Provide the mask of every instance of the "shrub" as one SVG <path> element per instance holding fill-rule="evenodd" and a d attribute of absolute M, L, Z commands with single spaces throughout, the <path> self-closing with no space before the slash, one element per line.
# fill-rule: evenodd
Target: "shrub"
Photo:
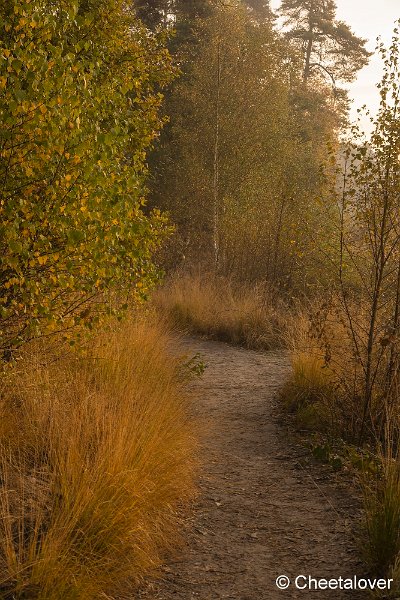
<path fill-rule="evenodd" d="M 68 333 L 83 324 L 92 324 L 110 307 L 105 292 L 117 286 L 123 305 L 127 294 L 138 295 L 150 285 L 155 276 L 152 257 L 166 231 L 164 219 L 156 212 L 146 215 L 142 209 L 146 168 L 146 152 L 162 123 L 157 113 L 162 99 L 160 90 L 171 77 L 170 61 L 160 39 L 143 29 L 129 14 L 121 0 L 93 0 L 89 2 L 38 0 L 7 0 L 2 4 L 0 30 L 0 178 L 2 182 L 0 204 L 0 349 L 9 354 L 23 343 L 37 336 L 61 330 Z"/>
<path fill-rule="evenodd" d="M 361 427 L 364 385 L 364 373 L 359 357 L 354 350 L 353 334 L 360 340 L 366 340 L 367 318 L 362 301 L 346 303 L 357 316 L 357 321 L 350 327 L 347 320 L 346 310 L 339 297 L 333 295 L 327 298 L 312 298 L 297 314 L 293 312 L 293 318 L 288 327 L 287 344 L 290 349 L 293 368 L 292 376 L 283 390 L 283 396 L 289 407 L 303 410 L 305 406 L 309 407 L 306 412 L 320 413 L 321 419 L 313 419 L 316 430 L 328 430 L 332 434 L 357 443 Z M 381 400 L 381 396 L 377 393 L 373 398 L 370 406 L 369 423 L 369 439 L 373 439 L 373 434 L 381 428 L 384 405 Z M 377 371 L 377 382 L 381 373 Z"/>

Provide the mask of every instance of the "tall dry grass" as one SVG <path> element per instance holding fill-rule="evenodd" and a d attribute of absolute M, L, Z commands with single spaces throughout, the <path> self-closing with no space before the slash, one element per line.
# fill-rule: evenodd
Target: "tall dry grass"
<path fill-rule="evenodd" d="M 3 599 L 50 600 L 87 600 L 114 597 L 124 585 L 138 583 L 145 574 L 159 566 L 165 552 L 175 545 L 182 506 L 192 498 L 195 446 L 194 426 L 180 372 L 179 360 L 170 352 L 168 335 L 163 324 L 140 321 L 125 324 L 99 335 L 84 357 L 70 356 L 50 364 L 43 364 L 41 349 L 31 350 L 19 363 L 18 370 L 1 380 L 0 427 L 0 594 Z"/>
<path fill-rule="evenodd" d="M 386 574 L 394 570 L 398 571 L 396 575 L 397 583 L 400 583 L 399 575 L 400 543 L 400 464 L 399 460 L 380 456 L 381 471 L 378 476 L 371 480 L 366 478 L 363 483 L 365 514 L 364 518 L 366 538 L 364 546 L 365 559 L 377 573 Z"/>
<path fill-rule="evenodd" d="M 337 298 L 333 297 L 328 300 L 321 298 L 313 298 L 303 305 L 303 309 L 293 314 L 293 319 L 287 331 L 286 344 L 290 352 L 293 373 L 282 391 L 282 398 L 291 411 L 296 413 L 300 425 L 308 429 L 325 432 L 357 443 L 362 414 L 364 387 L 364 370 L 360 357 L 356 354 L 353 341 L 353 332 L 361 339 L 365 337 L 366 319 L 361 307 L 357 308 L 358 320 L 353 323 L 354 331 L 349 328 L 343 307 Z M 371 404 L 369 418 L 370 440 L 379 426 L 382 410 L 381 398 L 376 394 Z"/>
<path fill-rule="evenodd" d="M 188 332 L 255 349 L 270 349 L 282 346 L 287 322 L 287 309 L 265 284 L 251 285 L 235 284 L 227 278 L 210 273 L 201 274 L 177 273 L 155 292 L 153 300 L 158 309 L 175 326 Z"/>

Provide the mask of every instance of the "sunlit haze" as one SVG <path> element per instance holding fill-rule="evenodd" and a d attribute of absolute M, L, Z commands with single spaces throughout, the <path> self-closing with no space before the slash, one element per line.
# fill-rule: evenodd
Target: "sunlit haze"
<path fill-rule="evenodd" d="M 369 40 L 367 46 L 370 51 L 375 50 L 377 36 L 380 36 L 386 44 L 390 43 L 395 21 L 400 18 L 400 0 L 336 0 L 337 6 L 337 18 L 346 22 L 351 27 L 355 34 Z M 379 102 L 379 97 L 376 85 L 382 76 L 382 63 L 378 55 L 371 56 L 369 65 L 360 71 L 356 81 L 348 86 L 351 100 L 351 117 L 354 121 L 357 117 L 357 109 L 366 104 L 372 113 L 376 112 Z M 273 9 L 278 9 L 281 0 L 272 0 L 271 5 Z M 364 121 L 363 126 L 368 128 L 368 123 Z"/>

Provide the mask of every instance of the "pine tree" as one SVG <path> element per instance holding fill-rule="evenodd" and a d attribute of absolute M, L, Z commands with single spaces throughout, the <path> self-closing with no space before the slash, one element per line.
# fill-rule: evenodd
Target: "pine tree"
<path fill-rule="evenodd" d="M 164 21 L 171 4 L 170 0 L 134 0 L 133 7 L 137 15 L 148 28 L 154 29 Z"/>
<path fill-rule="evenodd" d="M 162 25 L 174 24 L 179 26 L 183 23 L 190 24 L 198 17 L 205 17 L 210 4 L 210 0 L 133 0 L 133 7 L 136 14 L 142 21 L 147 26 L 151 29 L 155 29 L 157 26 Z"/>
<path fill-rule="evenodd" d="M 203 18 L 209 15 L 212 7 L 217 8 L 219 5 L 218 1 L 206 0 L 133 0 L 133 7 L 137 15 L 149 28 L 154 29 L 161 24 L 171 22 L 175 22 L 179 26 L 187 29 L 194 21 L 198 17 Z M 243 0 L 242 3 L 252 11 L 257 20 L 264 21 L 272 17 L 272 12 L 269 5 L 269 0 Z M 172 18 L 168 22 L 168 16 Z"/>
<path fill-rule="evenodd" d="M 248 6 L 251 9 L 258 20 L 264 20 L 268 19 L 272 17 L 272 12 L 270 8 L 269 1 L 267 0 L 244 0 L 244 4 Z"/>
<path fill-rule="evenodd" d="M 336 88 L 336 81 L 350 82 L 355 78 L 357 71 L 367 64 L 370 54 L 365 47 L 366 40 L 356 36 L 345 22 L 336 20 L 336 4 L 334 0 L 282 0 L 280 12 L 286 18 L 286 26 L 290 27 L 286 37 L 297 42 L 303 55 L 304 62 L 303 79 L 306 84 L 312 78 L 328 78 Z"/>

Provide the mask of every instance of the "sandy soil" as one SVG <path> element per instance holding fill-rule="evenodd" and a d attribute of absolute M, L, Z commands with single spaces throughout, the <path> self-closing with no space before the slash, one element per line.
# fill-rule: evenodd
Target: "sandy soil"
<path fill-rule="evenodd" d="M 278 590 L 275 584 L 276 576 L 285 575 L 292 579 L 301 574 L 327 578 L 343 576 L 365 575 L 352 542 L 352 525 L 357 505 L 345 487 L 338 486 L 319 469 L 305 466 L 304 451 L 300 446 L 296 446 L 278 420 L 277 393 L 289 371 L 287 360 L 280 354 L 261 354 L 220 343 L 189 339 L 187 345 L 189 354 L 200 352 L 208 366 L 203 377 L 196 385 L 200 386 L 199 414 L 206 419 L 207 426 L 203 449 L 203 472 L 200 484 L 201 493 L 188 525 L 187 544 L 181 555 L 166 567 L 159 581 L 150 583 L 140 594 L 140 599 L 153 600 L 271 600 L 286 598 L 334 599 L 367 597 L 366 592 L 338 591 L 300 591 L 291 586 L 285 591 Z"/>

